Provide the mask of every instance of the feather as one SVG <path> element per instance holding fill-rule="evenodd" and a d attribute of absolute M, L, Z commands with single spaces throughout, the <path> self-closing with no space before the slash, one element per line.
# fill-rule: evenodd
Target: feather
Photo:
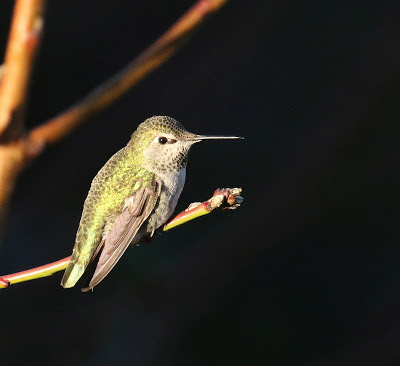
<path fill-rule="evenodd" d="M 142 225 L 153 211 L 160 193 L 161 185 L 157 183 L 153 178 L 153 183 L 151 187 L 142 187 L 137 190 L 134 195 L 126 200 L 126 204 L 121 214 L 117 216 L 111 228 L 104 234 L 102 242 L 97 249 L 91 261 L 98 259 L 94 273 L 87 287 L 83 288 L 82 291 L 88 291 L 101 282 L 113 268 L 121 257 L 132 241 Z"/>

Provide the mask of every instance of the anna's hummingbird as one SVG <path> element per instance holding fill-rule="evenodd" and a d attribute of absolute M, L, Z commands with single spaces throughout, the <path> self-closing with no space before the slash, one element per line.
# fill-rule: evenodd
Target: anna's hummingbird
<path fill-rule="evenodd" d="M 128 247 L 149 240 L 157 229 L 161 227 L 172 215 L 185 182 L 187 157 L 191 146 L 200 141 L 210 139 L 240 139 L 240 137 L 216 136 L 206 136 L 190 133 L 175 119 L 165 116 L 154 116 L 141 123 L 133 134 L 127 145 L 110 158 L 94 178 L 88 195 L 85 201 L 71 261 L 65 271 L 61 284 L 65 288 L 73 287 L 83 274 L 87 274 L 87 283 L 82 290 L 87 291 L 97 285 L 112 269 Z"/>

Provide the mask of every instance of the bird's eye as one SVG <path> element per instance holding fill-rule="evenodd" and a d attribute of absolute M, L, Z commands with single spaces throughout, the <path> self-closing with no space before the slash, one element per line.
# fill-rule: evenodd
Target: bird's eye
<path fill-rule="evenodd" d="M 166 144 L 168 140 L 166 137 L 159 137 L 158 142 L 161 144 Z"/>

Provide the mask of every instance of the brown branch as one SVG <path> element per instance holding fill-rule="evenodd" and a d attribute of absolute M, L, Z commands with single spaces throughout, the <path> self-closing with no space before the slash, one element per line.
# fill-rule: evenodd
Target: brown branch
<path fill-rule="evenodd" d="M 180 47 L 189 34 L 199 26 L 207 16 L 216 11 L 227 1 L 225 0 L 199 0 L 196 4 L 191 7 L 170 29 L 123 69 L 106 81 L 101 85 L 93 90 L 85 97 L 67 110 L 54 118 L 35 128 L 31 131 L 30 139 L 36 141 L 50 143 L 56 142 L 68 134 L 78 126 L 82 124 L 95 115 L 108 107 L 151 72 L 171 57 Z"/>
<path fill-rule="evenodd" d="M 242 203 L 243 199 L 240 195 L 242 191 L 240 188 L 227 188 L 223 189 L 217 189 L 209 200 L 202 203 L 196 203 L 192 204 L 184 211 L 179 214 L 165 225 L 162 230 L 166 231 L 209 213 L 218 208 L 225 209 L 236 209 Z M 71 256 L 39 267 L 7 275 L 0 276 L 0 289 L 6 288 L 13 284 L 50 276 L 55 273 L 63 270 L 68 266 Z"/>
<path fill-rule="evenodd" d="M 16 179 L 24 164 L 26 156 L 31 154 L 35 155 L 38 151 L 38 144 L 32 143 L 29 147 L 22 139 L 24 132 L 24 114 L 28 85 L 36 50 L 39 43 L 43 21 L 44 0 L 17 0 L 15 4 L 10 32 L 6 50 L 4 63 L 1 70 L 0 93 L 0 208 L 0 222 L 2 222 L 3 216 Z"/>
<path fill-rule="evenodd" d="M 15 4 L 10 32 L 6 50 L 3 68 L 4 69 L 0 86 L 0 135 L 4 142 L 4 135 L 6 131 L 13 134 L 20 131 L 22 126 L 27 90 L 34 58 L 39 41 L 43 22 L 44 0 L 17 0 Z M 10 136 L 14 138 L 22 136 L 20 134 L 17 136 Z"/>
<path fill-rule="evenodd" d="M 21 147 L 20 142 L 16 142 L 5 145 L 0 144 L 0 229 L 1 227 L 1 223 L 3 223 L 4 217 L 8 203 L 9 198 L 11 195 L 16 179 L 22 168 L 24 158 L 23 154 L 23 150 Z"/>

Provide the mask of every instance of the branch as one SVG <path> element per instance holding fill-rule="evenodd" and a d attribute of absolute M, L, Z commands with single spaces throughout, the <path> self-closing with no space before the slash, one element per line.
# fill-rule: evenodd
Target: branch
<path fill-rule="evenodd" d="M 5 59 L 2 68 L 2 78 L 0 86 L 0 134 L 4 143 L 4 135 L 6 131 L 14 135 L 21 132 L 28 84 L 37 47 L 39 43 L 43 22 L 44 0 L 17 0 L 14 9 L 11 27 L 5 55 Z M 11 137 L 22 137 L 20 135 Z"/>
<path fill-rule="evenodd" d="M 24 165 L 26 156 L 35 156 L 39 151 L 37 143 L 28 144 L 22 140 L 24 132 L 24 112 L 28 86 L 34 58 L 40 39 L 43 22 L 44 0 L 18 0 L 15 4 L 10 32 L 6 50 L 4 63 L 1 67 L 0 96 L 0 211 L 0 223 L 15 183 L 16 178 Z"/>
<path fill-rule="evenodd" d="M 190 204 L 188 208 L 179 214 L 168 223 L 164 226 L 163 231 L 169 230 L 175 227 L 202 216 L 211 213 L 215 208 L 228 209 L 236 209 L 242 203 L 243 199 L 240 195 L 243 189 L 240 188 L 227 188 L 223 189 L 216 189 L 212 197 L 208 200 L 202 203 L 194 203 Z"/>
<path fill-rule="evenodd" d="M 202 203 L 193 203 L 184 211 L 179 214 L 167 224 L 163 227 L 162 231 L 167 231 L 194 219 L 210 213 L 217 208 L 226 209 L 236 209 L 243 202 L 243 198 L 240 195 L 242 191 L 240 188 L 226 188 L 224 189 L 217 189 L 209 200 Z M 6 288 L 13 284 L 50 276 L 55 273 L 64 270 L 67 266 L 72 256 L 70 256 L 57 261 L 42 266 L 27 270 L 8 275 L 0 276 L 0 289 Z"/>
<path fill-rule="evenodd" d="M 191 7 L 170 29 L 141 54 L 120 71 L 98 87 L 91 91 L 88 95 L 64 112 L 32 130 L 30 134 L 30 140 L 49 143 L 54 143 L 67 135 L 77 127 L 108 107 L 151 72 L 171 57 L 180 47 L 189 34 L 194 30 L 204 21 L 206 17 L 220 8 L 227 0 L 199 0 L 196 4 Z"/>

